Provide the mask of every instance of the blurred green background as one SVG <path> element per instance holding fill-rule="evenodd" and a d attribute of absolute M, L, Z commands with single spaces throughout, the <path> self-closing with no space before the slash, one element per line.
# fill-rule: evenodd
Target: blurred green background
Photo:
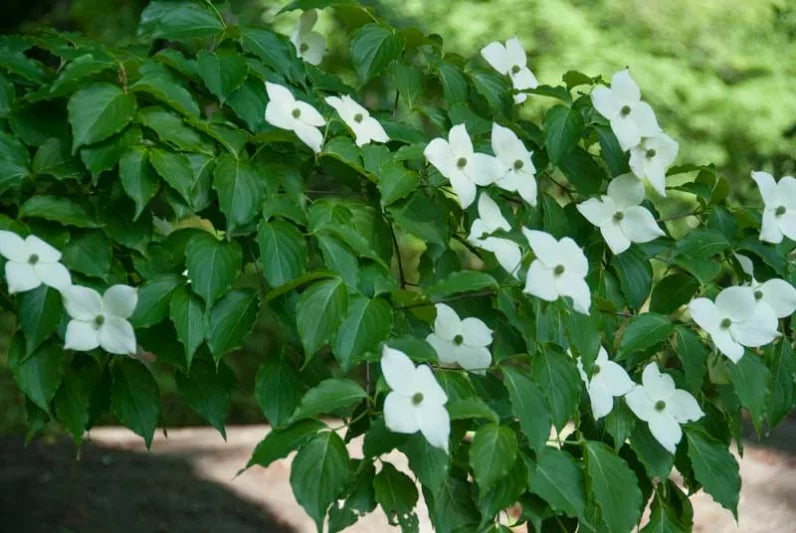
<path fill-rule="evenodd" d="M 679 141 L 681 149 L 678 162 L 713 163 L 729 178 L 737 203 L 759 205 L 759 198 L 749 179 L 750 170 L 767 170 L 778 176 L 796 173 L 796 0 L 461 0 L 366 0 L 362 2 L 397 27 L 412 26 L 443 36 L 446 50 L 468 56 L 489 42 L 517 35 L 529 53 L 529 65 L 543 84 L 557 85 L 567 70 L 577 70 L 609 79 L 613 72 L 628 65 L 667 133 Z M 134 40 L 138 17 L 148 0 L 1 0 L 0 33 L 33 32 L 44 26 L 84 33 L 103 41 L 120 44 Z M 250 392 L 259 356 L 247 357 L 244 351 L 231 361 L 241 384 L 228 419 L 231 424 L 262 420 Z M 240 23 L 273 22 L 280 31 L 289 32 L 299 13 L 275 15 L 287 1 L 232 0 L 230 8 Z M 0 420 L 0 431 L 19 431 L 24 425 L 24 402 L 7 370 L 0 368 L 0 404 L 6 407 Z M 200 418 L 181 403 L 168 376 L 160 376 L 168 425 L 201 423 Z M 342 27 L 335 19 L 332 10 L 324 10 L 318 27 L 332 47 L 345 41 Z M 335 62 L 346 62 L 345 50 L 338 50 L 326 58 L 328 68 L 335 69 Z M 262 352 L 263 332 L 249 338 L 249 346 Z M 527 105 L 529 114 L 551 103 L 541 96 L 538 104 Z"/>

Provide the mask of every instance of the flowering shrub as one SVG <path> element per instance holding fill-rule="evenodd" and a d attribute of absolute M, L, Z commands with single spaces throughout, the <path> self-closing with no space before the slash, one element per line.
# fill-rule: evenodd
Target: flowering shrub
<path fill-rule="evenodd" d="M 741 448 L 742 409 L 747 411 L 758 434 L 782 421 L 794 404 L 793 312 L 796 307 L 796 179 L 754 172 L 764 205 L 758 209 L 728 205 L 729 184 L 708 165 L 674 165 L 679 145 L 663 132 L 628 70 L 615 73 L 610 82 L 569 70 L 560 85 L 538 84 L 517 38 L 485 45 L 479 56 L 467 59 L 445 50 L 438 36 L 390 27 L 350 1 L 295 0 L 284 11 L 304 10 L 290 39 L 263 27 L 240 27 L 209 3 L 153 1 L 142 14 L 137 45 L 113 49 L 67 33 L 0 37 L 0 251 L 5 281 L 1 306 L 17 318 L 7 362 L 26 397 L 31 434 L 54 418 L 78 441 L 107 410 L 149 443 L 164 418 L 149 364 L 171 372 L 184 401 L 222 433 L 236 377 L 224 357 L 241 346 L 257 323 L 273 336 L 254 381 L 256 399 L 273 429 L 256 448 L 248 465 L 264 467 L 296 450 L 290 477 L 294 495 L 321 530 L 339 531 L 378 506 L 405 531 L 417 530 L 418 486 L 438 531 L 501 531 L 526 521 L 533 530 L 630 531 L 650 506 L 648 530 L 689 531 L 693 515 L 687 494 L 701 489 L 736 514 L 740 481 L 730 442 Z M 313 29 L 319 8 L 333 8 L 348 31 L 349 72 L 323 71 L 325 37 Z M 539 126 L 522 107 L 530 101 L 551 103 Z M 398 470 L 383 455 L 395 449 L 407 456 L 412 475 Z M 351 457 L 344 443 L 364 434 L 361 456 Z M 694 207 L 668 215 L 676 198 Z M 682 486 L 669 478 L 674 467 L 682 474 Z"/>

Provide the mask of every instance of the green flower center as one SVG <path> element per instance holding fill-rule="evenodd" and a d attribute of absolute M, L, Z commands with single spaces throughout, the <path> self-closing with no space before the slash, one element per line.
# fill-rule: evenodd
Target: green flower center
<path fill-rule="evenodd" d="M 655 406 L 656 411 L 660 411 L 659 412 L 664 410 L 666 406 L 666 404 L 664 401 L 660 400 L 656 402 L 654 408 Z"/>
<path fill-rule="evenodd" d="M 95 317 L 94 321 L 95 325 L 98 329 L 100 327 L 104 324 L 105 320 L 105 319 L 104 315 L 100 314 L 99 314 Z"/>
<path fill-rule="evenodd" d="M 596 375 L 600 373 L 601 369 L 599 365 L 595 364 L 593 366 L 593 375 Z"/>
<path fill-rule="evenodd" d="M 554 273 L 554 275 L 558 276 L 562 275 L 565 271 L 565 267 L 562 265 L 560 264 L 556 266 L 553 271 Z"/>
<path fill-rule="evenodd" d="M 720 328 L 723 329 L 728 329 L 731 325 L 732 323 L 730 319 L 729 318 L 725 318 L 721 321 L 720 326 Z"/>
<path fill-rule="evenodd" d="M 647 158 L 651 159 L 652 158 L 656 156 L 656 151 L 653 149 L 648 149 L 645 154 Z"/>
<path fill-rule="evenodd" d="M 295 118 L 299 118 L 301 114 L 301 110 L 297 108 L 294 108 L 291 113 L 294 119 Z"/>
<path fill-rule="evenodd" d="M 307 43 L 303 42 L 300 45 L 299 49 L 302 53 L 307 51 L 309 49 L 309 45 Z"/>
<path fill-rule="evenodd" d="M 755 300 L 759 300 L 758 301 L 762 299 L 764 295 L 763 295 L 762 291 L 758 290 L 757 289 L 754 293 Z"/>
<path fill-rule="evenodd" d="M 460 168 L 464 168 L 465 167 L 467 163 L 467 159 L 463 157 L 460 157 L 457 161 L 456 165 Z"/>
<path fill-rule="evenodd" d="M 361 123 L 364 117 L 363 116 L 361 113 L 356 113 L 353 118 L 354 121 L 358 123 Z"/>
<path fill-rule="evenodd" d="M 523 161 L 519 160 L 515 160 L 513 167 L 515 170 L 519 170 L 523 168 L 524 164 Z"/>
<path fill-rule="evenodd" d="M 629 105 L 626 105 L 622 107 L 620 111 L 620 115 L 623 117 L 625 117 L 631 113 L 631 109 Z"/>
<path fill-rule="evenodd" d="M 460 334 L 459 334 L 455 336 L 453 340 L 453 343 L 457 345 L 461 345 L 463 342 L 463 336 Z"/>
<path fill-rule="evenodd" d="M 624 213 L 620 211 L 619 211 L 614 214 L 613 219 L 615 222 L 619 222 L 623 220 L 624 216 Z"/>
<path fill-rule="evenodd" d="M 511 72 L 514 74 L 516 74 L 520 72 L 521 68 L 519 65 L 516 65 L 512 66 Z"/>
<path fill-rule="evenodd" d="M 413 404 L 413 405 L 417 406 L 417 405 L 421 404 L 424 398 L 423 394 L 419 392 L 417 392 L 412 396 L 411 400 Z"/>
<path fill-rule="evenodd" d="M 783 205 L 781 205 L 777 207 L 775 211 L 775 216 L 779 217 L 784 215 L 786 212 L 786 207 Z"/>
<path fill-rule="evenodd" d="M 39 260 L 39 256 L 36 254 L 31 254 L 28 259 L 28 263 L 31 265 L 33 265 L 37 264 Z"/>

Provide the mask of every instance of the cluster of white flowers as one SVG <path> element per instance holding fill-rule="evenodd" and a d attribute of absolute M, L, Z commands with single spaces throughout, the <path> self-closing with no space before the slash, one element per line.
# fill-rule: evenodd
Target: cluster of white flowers
<path fill-rule="evenodd" d="M 126 285 L 115 285 L 107 289 L 103 297 L 93 289 L 72 284 L 71 275 L 64 265 L 60 263 L 62 253 L 35 235 L 30 235 L 23 239 L 14 232 L 0 230 L 0 255 L 6 258 L 5 273 L 9 294 L 37 289 L 42 283 L 59 291 L 65 308 L 71 319 L 66 328 L 64 348 L 79 351 L 88 351 L 99 347 L 112 354 L 132 354 L 136 352 L 136 341 L 133 328 L 127 319 L 132 315 L 137 304 L 137 290 Z"/>

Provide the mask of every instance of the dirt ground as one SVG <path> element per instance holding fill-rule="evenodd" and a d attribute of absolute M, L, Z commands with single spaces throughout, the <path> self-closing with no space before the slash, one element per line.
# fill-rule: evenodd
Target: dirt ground
<path fill-rule="evenodd" d="M 148 454 L 141 439 L 122 427 L 94 428 L 75 461 L 75 447 L 67 440 L 37 440 L 25 448 L 21 438 L 0 437 L 0 529 L 9 532 L 196 532 L 314 532 L 314 525 L 294 500 L 289 485 L 289 459 L 278 461 L 266 469 L 255 467 L 235 477 L 257 443 L 268 432 L 268 426 L 243 426 L 227 428 L 227 443 L 211 428 L 186 428 L 170 430 L 168 439 L 159 434 Z M 796 421 L 785 424 L 763 446 L 749 441 L 740 467 L 744 483 L 740 499 L 739 524 L 703 492 L 692 497 L 696 518 L 695 531 L 707 533 L 753 532 L 757 533 L 794 531 L 796 511 Z M 388 525 L 379 508 L 346 532 L 354 533 L 398 531 Z M 402 454 L 394 451 L 388 459 L 404 471 L 407 464 Z M 421 508 L 421 532 L 431 531 L 425 508 Z M 361 455 L 361 442 L 353 442 L 349 448 L 353 456 Z"/>

